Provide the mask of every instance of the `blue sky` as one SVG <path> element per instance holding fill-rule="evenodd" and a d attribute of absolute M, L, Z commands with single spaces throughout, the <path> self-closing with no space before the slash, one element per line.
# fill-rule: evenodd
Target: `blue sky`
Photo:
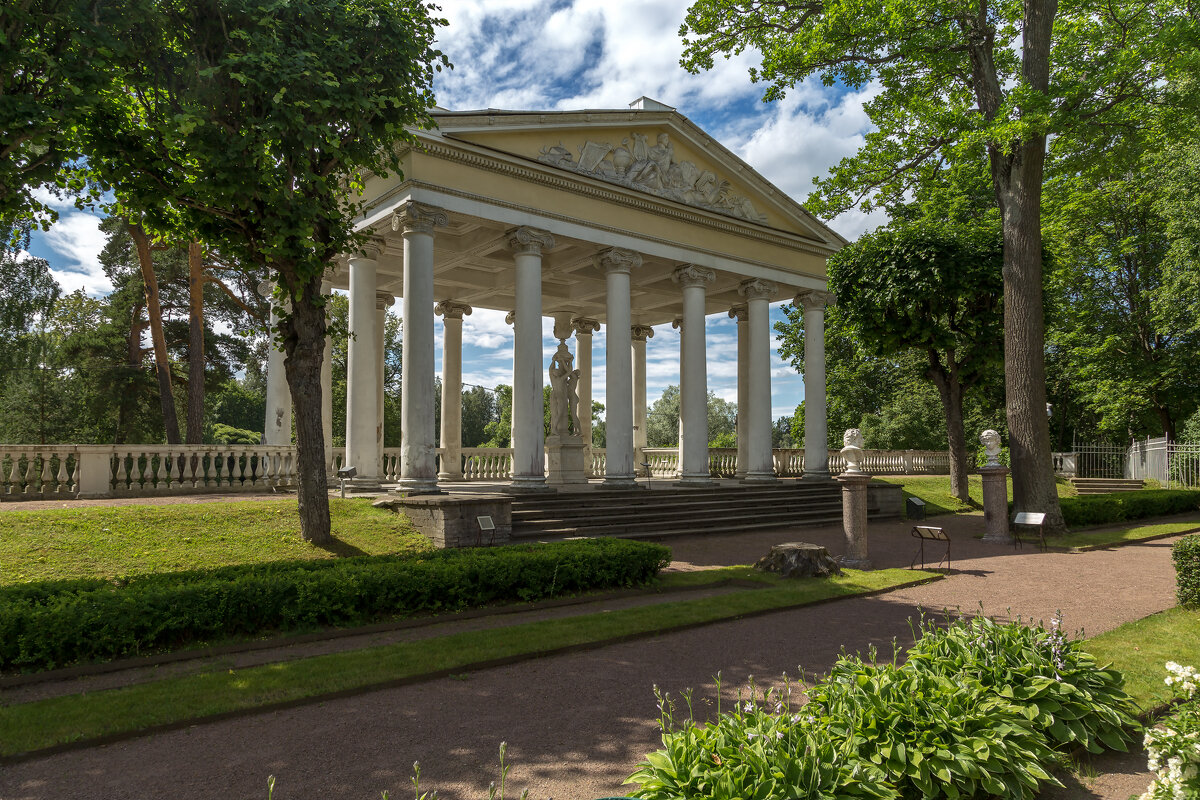
<path fill-rule="evenodd" d="M 812 188 L 812 179 L 857 150 L 870 126 L 862 104 L 875 94 L 873 86 L 857 91 L 811 81 L 794 89 L 785 100 L 768 105 L 761 102 L 761 88 L 749 82 L 748 70 L 755 62 L 751 52 L 717 63 L 712 71 L 695 77 L 678 66 L 682 46 L 677 33 L 689 3 L 682 0 L 443 0 L 441 14 L 451 23 L 440 32 L 439 45 L 456 67 L 440 76 L 436 86 L 439 105 L 456 110 L 487 108 L 567 110 L 586 108 L 621 108 L 643 95 L 673 106 L 724 144 L 782 190 L 802 202 Z M 46 258 L 63 288 L 99 295 L 111 290 L 96 260 L 104 242 L 96 217 L 63 205 L 58 225 L 32 242 L 31 253 Z M 479 310 L 464 321 L 464 381 L 487 386 L 511 382 L 512 335 L 501 314 Z M 736 323 L 722 314 L 707 318 L 709 388 L 727 399 L 736 400 Z M 651 403 L 667 385 L 678 382 L 678 332 L 661 325 L 648 343 L 648 398 Z M 789 415 L 803 397 L 802 378 L 773 354 L 772 403 L 774 417 Z M 884 221 L 882 217 L 852 211 L 828 223 L 849 240 Z M 604 331 L 594 336 L 594 397 L 604 403 Z M 549 318 L 544 325 L 547 362 L 555 346 Z M 778 303 L 772 309 L 772 321 L 783 318 Z M 438 324 L 438 367 L 440 371 L 440 328 Z"/>

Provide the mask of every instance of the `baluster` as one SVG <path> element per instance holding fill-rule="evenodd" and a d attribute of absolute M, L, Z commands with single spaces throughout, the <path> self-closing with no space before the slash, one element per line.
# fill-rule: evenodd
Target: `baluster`
<path fill-rule="evenodd" d="M 157 468 L 152 479 L 153 483 L 153 488 L 157 491 L 165 491 L 170 488 L 168 456 L 160 453 L 158 455 Z"/>
<path fill-rule="evenodd" d="M 34 494 L 38 475 L 36 468 L 36 455 L 32 454 L 26 456 L 27 466 L 26 465 L 24 494 L 28 496 Z"/>
<path fill-rule="evenodd" d="M 264 453 L 260 462 L 262 467 L 264 487 L 273 488 L 277 485 L 276 481 L 275 458 L 273 453 L 267 452 Z"/>
<path fill-rule="evenodd" d="M 58 460 L 57 484 L 55 488 L 56 493 L 62 493 L 68 490 L 69 477 L 67 467 L 67 454 L 59 454 Z"/>

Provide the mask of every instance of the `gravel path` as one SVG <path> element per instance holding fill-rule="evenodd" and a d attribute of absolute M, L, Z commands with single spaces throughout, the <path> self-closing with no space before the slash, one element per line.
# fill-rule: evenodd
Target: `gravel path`
<path fill-rule="evenodd" d="M 954 536 L 953 572 L 946 580 L 882 595 L 781 612 L 623 644 L 472 673 L 462 680 L 444 679 L 281 711 L 254 715 L 0 767 L 0 796 L 3 800 L 157 798 L 266 798 L 266 776 L 276 775 L 275 799 L 372 798 L 387 789 L 393 798 L 409 796 L 412 762 L 422 762 L 422 790 L 436 789 L 445 800 L 486 797 L 488 782 L 498 779 L 497 748 L 508 741 L 510 798 L 529 786 L 532 797 L 580 800 L 616 795 L 640 758 L 659 744 L 653 684 L 673 693 L 695 686 L 699 714 L 709 713 L 716 691 L 713 676 L 721 672 L 726 703 L 753 674 L 761 685 L 786 672 L 822 673 L 843 648 L 856 652 L 872 645 L 889 654 L 892 640 L 909 641 L 911 620 L 922 608 L 975 610 L 982 601 L 987 614 L 1048 618 L 1061 608 L 1068 630 L 1083 627 L 1090 636 L 1174 605 L 1169 540 L 1080 554 L 1048 553 L 986 545 L 970 537 L 983 530 L 981 516 L 935 518 Z M 801 539 L 840 549 L 838 530 L 826 528 L 672 539 L 677 569 L 752 562 L 773 543 Z M 907 566 L 915 551 L 906 522 L 873 524 L 870 547 L 878 566 Z M 1081 787 L 1057 797 L 1123 800 L 1144 789 L 1149 777 L 1134 758 L 1120 768 L 1128 773 L 1091 790 Z"/>

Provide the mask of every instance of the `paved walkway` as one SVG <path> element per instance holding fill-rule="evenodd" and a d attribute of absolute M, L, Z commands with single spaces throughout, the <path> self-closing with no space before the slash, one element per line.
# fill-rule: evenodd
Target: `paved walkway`
<path fill-rule="evenodd" d="M 842 648 L 859 652 L 872 645 L 889 654 L 892 640 L 910 641 L 910 620 L 922 610 L 958 607 L 970 613 L 982 602 L 987 614 L 1048 618 L 1061 608 L 1068 629 L 1084 628 L 1089 636 L 1174 605 L 1170 539 L 1083 554 L 1047 553 L 986 545 L 971 537 L 983 531 L 981 516 L 938 517 L 954 538 L 953 573 L 944 581 L 881 595 L 791 610 L 574 654 L 546 658 L 427 683 L 215 723 L 0 768 L 0 799 L 243 798 L 265 798 L 267 774 L 277 776 L 276 798 L 376 797 L 384 789 L 394 798 L 408 796 L 412 762 L 422 762 L 422 789 L 436 789 L 445 800 L 486 797 L 488 782 L 498 779 L 497 748 L 508 741 L 510 798 L 528 786 L 534 799 L 586 800 L 624 793 L 621 785 L 642 756 L 659 745 L 653 684 L 675 693 L 694 686 L 699 713 L 709 713 L 715 693 L 714 674 L 721 671 L 727 703 L 752 674 L 761 685 L 784 673 L 813 675 L 828 669 Z M 752 562 L 773 543 L 801 539 L 840 549 L 838 530 L 825 528 L 672 539 L 676 569 Z M 878 566 L 907 566 L 915 550 L 908 523 L 873 524 L 870 547 Z M 1069 797 L 1129 798 L 1149 782 L 1134 761 L 1122 768 L 1129 773 L 1099 794 L 1078 791 Z"/>

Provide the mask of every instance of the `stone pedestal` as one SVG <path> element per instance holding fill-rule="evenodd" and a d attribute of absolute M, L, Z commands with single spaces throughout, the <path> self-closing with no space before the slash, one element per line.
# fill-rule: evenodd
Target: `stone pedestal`
<path fill-rule="evenodd" d="M 754 565 L 757 570 L 779 573 L 784 577 L 825 577 L 842 574 L 842 570 L 824 547 L 806 542 L 793 542 L 772 546 L 768 554 L 763 557 Z"/>
<path fill-rule="evenodd" d="M 556 486 L 587 483 L 587 474 L 584 442 L 580 436 L 560 436 L 552 435 L 546 438 L 547 476 L 547 485 Z"/>
<path fill-rule="evenodd" d="M 867 528 L 868 486 L 871 476 L 865 473 L 843 473 L 836 478 L 842 485 L 843 507 L 843 527 L 845 546 L 845 553 L 838 561 L 844 567 L 861 570 L 872 569 L 872 564 L 868 555 Z"/>
<path fill-rule="evenodd" d="M 1013 544 L 1014 540 L 1009 527 L 1006 477 L 1009 470 L 1001 465 L 980 468 L 982 480 L 984 512 L 986 531 L 983 541 L 1001 544 Z"/>
<path fill-rule="evenodd" d="M 442 494 L 432 496 L 389 498 L 376 501 L 373 505 L 404 513 L 419 532 L 429 538 L 437 548 L 451 548 L 500 545 L 509 543 L 512 527 L 511 518 L 512 498 L 502 495 Z M 490 522 L 491 528 L 485 527 Z"/>

